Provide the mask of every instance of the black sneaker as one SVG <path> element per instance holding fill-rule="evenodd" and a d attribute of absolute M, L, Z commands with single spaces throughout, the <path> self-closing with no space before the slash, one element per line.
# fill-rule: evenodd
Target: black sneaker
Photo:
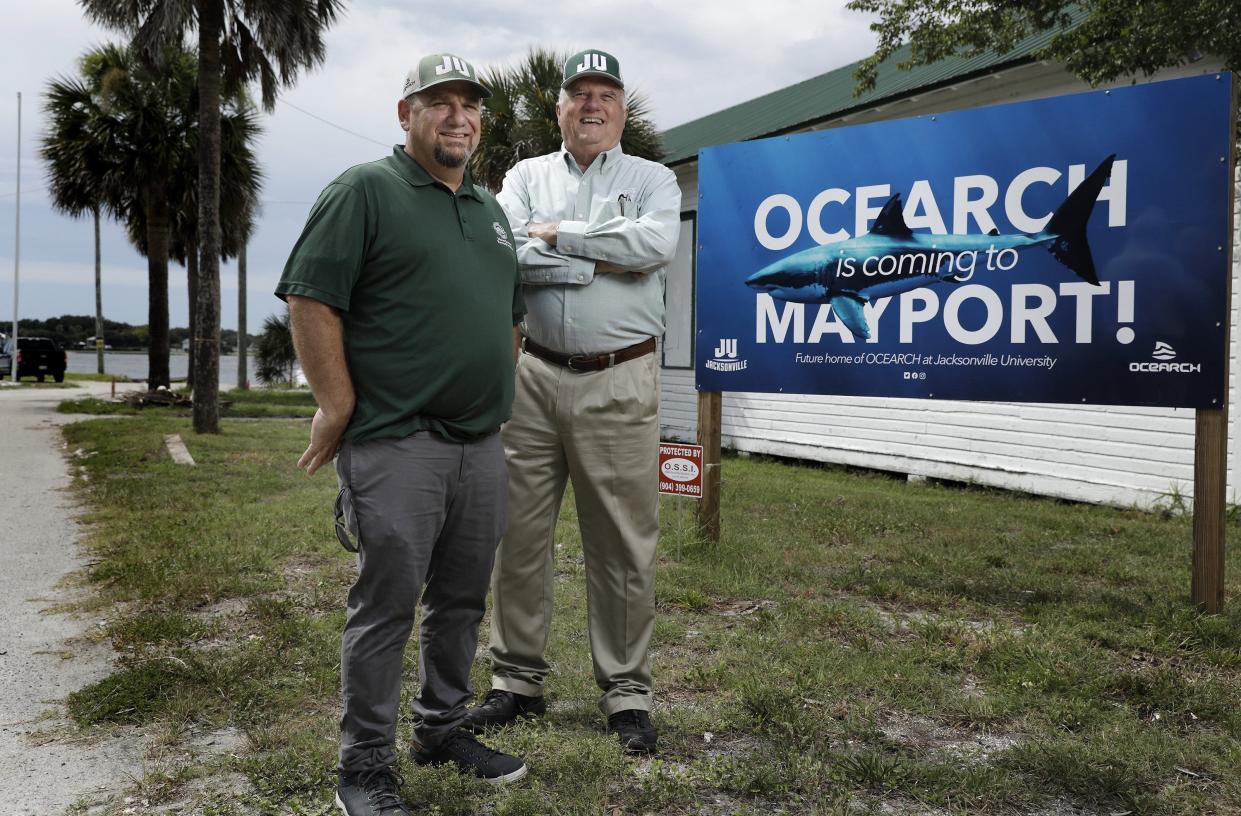
<path fill-rule="evenodd" d="M 399 788 L 404 782 L 393 768 L 382 766 L 354 774 L 341 773 L 335 801 L 340 811 L 348 816 L 413 816 L 410 810 L 401 797 Z"/>
<path fill-rule="evenodd" d="M 542 716 L 547 709 L 543 696 L 527 696 L 499 689 L 491 689 L 478 707 L 468 709 L 463 725 L 477 733 L 508 724 L 519 718 L 531 718 Z"/>
<path fill-rule="evenodd" d="M 476 776 L 490 783 L 497 784 L 516 781 L 527 775 L 527 767 L 520 758 L 501 753 L 482 744 L 467 730 L 459 728 L 451 732 L 443 744 L 433 751 L 423 751 L 416 744 L 410 749 L 413 760 L 419 765 L 453 763 L 462 771 Z"/>
<path fill-rule="evenodd" d="M 620 745 L 627 753 L 648 754 L 656 750 L 657 732 L 651 723 L 648 712 L 638 709 L 630 709 L 615 713 L 608 717 L 608 730 L 617 734 Z"/>

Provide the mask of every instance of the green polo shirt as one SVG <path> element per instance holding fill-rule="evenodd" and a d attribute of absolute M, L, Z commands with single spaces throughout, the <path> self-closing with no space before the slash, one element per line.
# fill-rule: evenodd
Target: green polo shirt
<path fill-rule="evenodd" d="M 347 363 L 358 401 L 344 438 L 354 442 L 407 435 L 429 429 L 453 441 L 471 441 L 495 432 L 510 415 L 514 387 L 512 329 L 525 312 L 513 241 L 506 217 L 492 195 L 473 184 L 469 173 L 455 194 L 436 181 L 398 145 L 390 157 L 348 169 L 325 189 L 313 207 L 276 288 L 277 297 L 306 296 L 341 310 Z"/>

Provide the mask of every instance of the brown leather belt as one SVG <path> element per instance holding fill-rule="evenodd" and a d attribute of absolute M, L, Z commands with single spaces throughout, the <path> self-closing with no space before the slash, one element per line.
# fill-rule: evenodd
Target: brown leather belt
<path fill-rule="evenodd" d="M 522 350 L 546 361 L 579 373 L 600 371 L 620 363 L 642 357 L 655 351 L 657 342 L 653 337 L 639 343 L 611 353 L 593 354 L 578 354 L 572 355 L 550 350 L 524 337 L 522 337 Z"/>

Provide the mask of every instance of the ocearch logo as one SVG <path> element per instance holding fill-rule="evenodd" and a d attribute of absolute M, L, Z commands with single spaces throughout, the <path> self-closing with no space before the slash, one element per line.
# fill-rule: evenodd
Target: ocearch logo
<path fill-rule="evenodd" d="M 1130 372 L 1143 373 L 1179 373 L 1186 374 L 1201 373 L 1201 365 L 1196 363 L 1178 362 L 1170 362 L 1176 358 L 1175 349 L 1168 343 L 1161 341 L 1157 341 L 1151 356 L 1159 362 L 1130 362 L 1129 367 Z"/>

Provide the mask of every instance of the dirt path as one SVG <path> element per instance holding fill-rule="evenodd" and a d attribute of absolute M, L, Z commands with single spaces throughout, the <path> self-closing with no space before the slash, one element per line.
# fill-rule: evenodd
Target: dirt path
<path fill-rule="evenodd" d="M 80 534 L 75 505 L 69 492 L 71 464 L 66 460 L 60 426 L 77 418 L 55 413 L 57 402 L 90 393 L 107 394 L 108 383 L 80 383 L 76 389 L 14 387 L 6 385 L 0 390 L 0 542 L 0 689 L 0 779 L 4 780 L 4 812 L 16 816 L 55 816 L 75 802 L 99 802 L 120 789 L 140 767 L 140 747 L 134 739 L 115 735 L 100 740 L 65 736 L 63 700 L 69 693 L 110 673 L 111 648 L 82 639 L 97 622 L 42 611 L 69 597 L 57 582 L 84 564 L 77 546 Z"/>

